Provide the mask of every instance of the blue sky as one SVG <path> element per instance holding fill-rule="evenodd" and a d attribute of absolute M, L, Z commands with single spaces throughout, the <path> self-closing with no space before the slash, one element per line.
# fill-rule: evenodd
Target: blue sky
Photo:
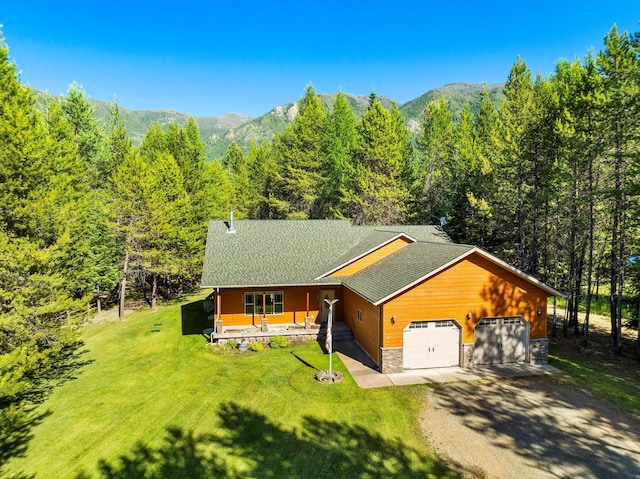
<path fill-rule="evenodd" d="M 404 103 L 436 87 L 455 82 L 502 83 L 519 54 L 534 73 L 551 74 L 559 58 L 575 59 L 602 48 L 603 38 L 615 23 L 620 31 L 640 32 L 640 0 L 535 0 L 395 0 L 282 0 L 278 1 L 240 0 L 154 0 L 0 0 L 0 21 L 10 56 L 17 64 L 23 83 L 57 94 L 64 93 L 75 79 L 91 98 L 112 101 L 115 95 L 120 106 L 132 109 L 170 109 L 194 115 L 215 116 L 231 111 L 258 116 L 277 106 L 300 98 L 308 82 L 320 93 L 342 91 L 366 96 L 372 91 Z"/>

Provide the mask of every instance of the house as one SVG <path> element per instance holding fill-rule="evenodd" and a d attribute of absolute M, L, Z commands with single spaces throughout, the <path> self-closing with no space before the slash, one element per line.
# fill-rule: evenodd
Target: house
<path fill-rule="evenodd" d="M 324 299 L 339 299 L 334 306 L 334 319 L 345 323 L 352 330 L 354 338 L 385 374 L 413 369 L 455 366 L 470 368 L 480 365 L 516 362 L 546 363 L 548 355 L 547 322 L 547 298 L 561 293 L 476 247 L 453 243 L 440 226 L 354 226 L 345 220 L 250 220 L 212 221 L 209 225 L 201 286 L 212 289 L 216 333 L 239 327 L 267 329 L 276 325 L 297 325 L 302 328 L 327 322 L 328 308 Z"/>

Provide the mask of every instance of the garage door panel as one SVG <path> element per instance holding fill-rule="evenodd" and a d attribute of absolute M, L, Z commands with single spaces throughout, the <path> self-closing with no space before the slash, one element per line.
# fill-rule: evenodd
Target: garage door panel
<path fill-rule="evenodd" d="M 503 363 L 524 362 L 526 359 L 526 351 L 525 347 L 526 339 L 526 327 L 523 325 L 504 325 L 502 328 L 502 335 Z"/>
<path fill-rule="evenodd" d="M 418 369 L 453 366 L 459 365 L 460 338 L 460 328 L 452 320 L 442 321 L 420 321 L 412 322 L 403 332 L 403 368 L 408 369 Z"/>
<path fill-rule="evenodd" d="M 476 325 L 474 343 L 474 365 L 485 365 L 522 362 L 526 361 L 526 351 L 528 332 L 527 324 L 522 317 L 499 317 L 495 318 L 484 318 Z"/>

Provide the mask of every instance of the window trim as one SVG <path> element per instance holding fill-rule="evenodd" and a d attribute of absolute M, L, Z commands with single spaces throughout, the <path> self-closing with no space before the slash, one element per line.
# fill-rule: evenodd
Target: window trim
<path fill-rule="evenodd" d="M 284 291 L 245 291 L 243 299 L 244 301 L 244 316 L 277 316 L 284 315 Z M 264 295 L 267 300 L 265 305 L 262 304 L 262 299 Z M 282 300 L 276 301 L 278 294 Z M 260 310 L 256 312 L 256 307 L 260 308 Z M 271 312 L 267 311 L 270 307 Z"/>

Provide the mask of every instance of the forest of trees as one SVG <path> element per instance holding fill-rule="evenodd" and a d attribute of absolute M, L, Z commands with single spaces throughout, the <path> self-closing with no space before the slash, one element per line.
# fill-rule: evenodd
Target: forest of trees
<path fill-rule="evenodd" d="M 365 113 L 357 119 L 344 95 L 339 93 L 331 111 L 327 111 L 311 86 L 307 87 L 294 120 L 271 141 L 253 144 L 247 153 L 232 143 L 221 159 L 207 159 L 198 128 L 192 119 L 185 124 L 151 125 L 140 145 L 133 145 L 114 102 L 107 124 L 99 124 L 86 94 L 74 83 L 63 98 L 39 99 L 30 87 L 22 85 L 4 42 L 0 49 L 0 425 L 18 425 L 26 403 L 36 401 L 50 383 L 61 377 L 80 345 L 75 312 L 118 303 L 122 317 L 126 296 L 147 299 L 153 308 L 159 298 L 170 298 L 198 287 L 208 219 L 226 218 L 231 205 L 239 218 L 304 220 L 314 218 L 348 219 L 356 224 L 447 223 L 444 228 L 454 241 L 476 245 L 568 294 L 565 328 L 572 327 L 588 346 L 588 320 L 578 324 L 578 303 L 586 304 L 588 313 L 594 293 L 609 296 L 614 353 L 620 354 L 624 297 L 637 297 L 640 282 L 640 241 L 637 222 L 640 193 L 640 37 L 611 29 L 601 51 L 573 61 L 560 61 L 551 77 L 535 76 L 519 57 L 506 78 L 503 101 L 497 106 L 485 94 L 476 109 L 467 105 L 455 120 L 444 97 L 425 105 L 421 134 L 413 136 L 396 104 L 386 109 L 373 93 Z M 0 441 L 8 429 L 0 426 Z"/>

